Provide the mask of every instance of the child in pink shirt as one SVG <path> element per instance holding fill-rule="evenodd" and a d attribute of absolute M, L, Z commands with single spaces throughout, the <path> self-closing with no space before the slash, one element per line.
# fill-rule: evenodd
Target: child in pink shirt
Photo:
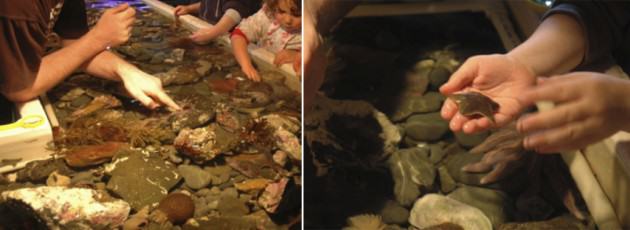
<path fill-rule="evenodd" d="M 243 20 L 235 30 L 231 33 L 231 38 L 234 54 L 243 71 L 249 79 L 256 81 L 260 81 L 260 77 L 257 71 L 254 67 L 247 52 L 247 46 L 249 42 L 253 42 L 275 54 L 274 64 L 278 66 L 285 63 L 292 63 L 295 71 L 299 72 L 301 68 L 301 0 L 265 0 L 265 5 L 255 14 Z"/>

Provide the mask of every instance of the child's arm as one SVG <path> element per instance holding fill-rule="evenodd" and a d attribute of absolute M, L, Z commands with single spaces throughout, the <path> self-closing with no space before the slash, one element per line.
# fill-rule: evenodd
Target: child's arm
<path fill-rule="evenodd" d="M 299 74 L 299 73 L 301 69 L 301 53 L 299 50 L 287 49 L 283 49 L 282 51 L 278 52 L 275 56 L 274 61 L 274 65 L 279 66 L 286 63 L 292 63 L 292 64 L 294 71 Z"/>
<path fill-rule="evenodd" d="M 252 80 L 256 81 L 260 81 L 261 79 L 258 73 L 254 67 L 248 54 L 247 46 L 248 42 L 244 36 L 237 34 L 233 34 L 231 38 L 232 45 L 234 54 L 237 61 L 241 67 L 242 71 L 246 74 L 246 76 Z"/>
<path fill-rule="evenodd" d="M 174 12 L 175 17 L 192 13 L 198 13 L 200 8 L 200 2 L 188 5 L 179 5 L 175 7 Z"/>
<path fill-rule="evenodd" d="M 218 23 L 210 28 L 199 30 L 194 33 L 190 36 L 190 39 L 199 44 L 207 44 L 211 40 L 227 32 L 236 25 L 240 22 L 241 18 L 240 14 L 236 10 L 232 9 L 228 9 L 225 13 L 221 18 Z"/>

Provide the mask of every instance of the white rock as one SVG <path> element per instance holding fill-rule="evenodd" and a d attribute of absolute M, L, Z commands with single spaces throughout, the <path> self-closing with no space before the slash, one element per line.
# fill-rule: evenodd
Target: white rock
<path fill-rule="evenodd" d="M 492 225 L 489 219 L 485 216 L 481 210 L 458 201 L 438 194 L 428 194 L 416 201 L 411 211 L 409 219 L 410 224 L 421 229 L 445 223 L 449 223 L 456 224 L 462 227 L 466 230 L 492 230 Z"/>

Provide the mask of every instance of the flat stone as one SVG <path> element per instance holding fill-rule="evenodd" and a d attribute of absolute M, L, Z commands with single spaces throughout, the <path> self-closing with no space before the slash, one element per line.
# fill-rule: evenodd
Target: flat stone
<path fill-rule="evenodd" d="M 406 135 L 412 139 L 420 141 L 435 141 L 439 139 L 449 131 L 448 122 L 444 120 L 441 116 L 439 112 L 432 113 L 413 115 L 409 117 L 404 125 Z"/>
<path fill-rule="evenodd" d="M 437 194 L 427 194 L 415 202 L 411 211 L 409 219 L 410 224 L 418 228 L 422 229 L 446 223 L 450 223 L 458 225 L 462 227 L 466 230 L 492 229 L 492 225 L 489 219 L 485 216 L 483 212 L 477 208 L 473 207 L 461 202 L 445 196 Z"/>
<path fill-rule="evenodd" d="M 457 185 L 455 181 L 450 175 L 447 170 L 445 166 L 441 166 L 438 168 L 438 172 L 440 181 L 440 190 L 444 193 L 449 193 L 455 189 Z"/>
<path fill-rule="evenodd" d="M 429 150 L 426 148 L 411 148 L 399 150 L 391 155 L 388 161 L 390 170 L 395 184 L 394 189 L 394 195 L 399 203 L 405 206 L 411 205 L 411 204 L 421 193 L 421 189 L 427 189 L 432 188 L 435 180 L 435 169 L 427 158 Z"/>
<path fill-rule="evenodd" d="M 407 223 L 409 216 L 409 210 L 397 203 L 396 201 L 388 200 L 385 204 L 383 208 L 381 210 L 380 214 L 382 217 L 383 222 L 390 224 L 403 224 Z"/>
<path fill-rule="evenodd" d="M 481 132 L 473 134 L 468 134 L 461 132 L 455 132 L 455 137 L 458 143 L 462 146 L 467 148 L 471 148 L 476 146 L 482 143 L 489 135 L 489 131 L 483 131 L 485 132 Z"/>
<path fill-rule="evenodd" d="M 158 156 L 150 155 L 146 155 L 137 151 L 128 151 L 125 153 L 118 154 L 111 163 L 106 166 L 106 170 L 112 175 L 107 184 L 107 189 L 119 196 L 129 203 L 134 210 L 138 210 L 147 205 L 153 205 L 163 199 L 168 193 L 181 179 L 180 175 L 178 174 L 174 165 L 165 161 Z"/>
<path fill-rule="evenodd" d="M 189 187 L 193 189 L 199 189 L 207 187 L 212 181 L 212 175 L 197 166 L 191 165 L 178 165 L 177 170 L 182 177 L 184 178 L 185 184 Z"/>
<path fill-rule="evenodd" d="M 28 162 L 25 167 L 17 172 L 17 182 L 23 182 L 27 181 L 35 183 L 45 181 L 52 172 L 56 171 L 61 174 L 66 175 L 70 175 L 75 172 L 66 165 L 63 159 L 59 158 L 57 159 L 53 159 L 37 161 Z"/>
<path fill-rule="evenodd" d="M 412 114 L 421 113 L 435 112 L 440 110 L 441 106 L 445 99 L 445 97 L 439 93 L 435 92 L 429 92 L 424 95 L 420 96 L 414 95 L 405 95 L 400 102 L 395 112 L 391 116 L 392 121 L 397 122 L 401 121 L 408 117 Z"/>
<path fill-rule="evenodd" d="M 450 193 L 447 197 L 457 200 L 461 202 L 480 209 L 488 218 L 492 222 L 493 226 L 497 227 L 511 219 L 510 215 L 514 208 L 511 204 L 514 203 L 508 195 L 502 191 L 472 186 L 463 186 Z"/>
<path fill-rule="evenodd" d="M 245 215 L 249 213 L 249 209 L 245 203 L 237 198 L 229 196 L 221 196 L 221 197 L 218 204 L 218 211 L 224 216 L 241 216 Z"/>
<path fill-rule="evenodd" d="M 64 158 L 67 164 L 72 167 L 82 167 L 98 165 L 111 160 L 118 153 L 126 151 L 129 147 L 127 143 L 121 142 L 105 142 L 101 144 L 83 146 L 64 152 Z"/>

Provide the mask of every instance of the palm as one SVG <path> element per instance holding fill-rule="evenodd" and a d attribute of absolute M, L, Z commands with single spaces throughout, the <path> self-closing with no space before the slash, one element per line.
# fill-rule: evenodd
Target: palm
<path fill-rule="evenodd" d="M 477 56 L 466 61 L 441 90 L 444 94 L 449 94 L 461 91 L 477 91 L 489 97 L 500 105 L 499 109 L 495 115 L 496 126 L 502 126 L 510 122 L 522 111 L 524 106 L 517 98 L 520 95 L 527 89 L 535 84 L 535 76 L 525 67 L 504 55 L 488 55 L 484 56 Z M 457 113 L 457 106 L 450 99 L 445 105 L 442 112 L 444 117 L 451 120 L 451 128 L 455 131 L 462 129 L 468 133 L 481 131 L 491 127 L 491 122 L 486 118 L 473 119 L 465 117 Z"/>

